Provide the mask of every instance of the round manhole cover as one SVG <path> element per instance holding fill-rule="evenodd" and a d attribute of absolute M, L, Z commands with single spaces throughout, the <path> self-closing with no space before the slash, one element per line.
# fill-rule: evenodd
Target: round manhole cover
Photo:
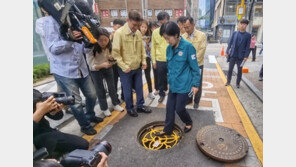
<path fill-rule="evenodd" d="M 197 134 L 197 144 L 199 148 L 203 153 L 212 158 L 219 161 L 228 162 L 233 162 L 241 159 L 247 155 L 248 149 L 248 145 L 246 140 L 239 133 L 232 129 L 221 126 L 215 125 L 211 125 L 209 126 L 203 127 Z"/>
<path fill-rule="evenodd" d="M 165 123 L 162 121 L 156 121 L 158 122 L 153 122 L 148 124 L 141 128 L 138 134 L 138 140 L 141 145 L 145 148 L 151 150 L 156 150 L 167 149 L 171 148 L 177 144 L 180 140 L 182 136 L 182 131 L 180 127 L 175 124 L 174 127 L 173 133 L 170 135 L 159 136 L 155 136 L 155 133 L 158 132 L 162 131 L 164 128 Z"/>

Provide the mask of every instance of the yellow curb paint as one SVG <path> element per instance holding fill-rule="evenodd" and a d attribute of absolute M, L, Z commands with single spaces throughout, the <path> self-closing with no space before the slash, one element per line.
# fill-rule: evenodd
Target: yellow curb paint
<path fill-rule="evenodd" d="M 97 134 L 93 135 L 84 135 L 81 137 L 85 139 L 89 142 L 97 135 L 99 134 L 101 130 L 105 127 L 116 118 L 117 118 L 117 117 L 121 112 L 115 110 L 111 113 L 113 114 L 109 117 L 105 117 L 103 121 L 104 122 L 101 122 L 94 126 L 94 128 L 97 132 Z M 145 91 L 148 87 L 147 83 L 143 85 L 143 91 Z M 125 102 L 121 104 L 121 107 L 125 108 Z M 133 98 L 137 97 L 136 96 L 135 92 L 133 95 Z"/>
<path fill-rule="evenodd" d="M 255 129 L 247 114 L 239 100 L 231 86 L 226 86 L 227 90 L 231 98 L 239 116 L 241 120 L 247 134 L 255 152 L 263 167 L 263 143 Z M 224 83 L 227 81 L 225 76 L 219 64 L 217 63 L 216 62 L 216 66 L 221 77 Z"/>

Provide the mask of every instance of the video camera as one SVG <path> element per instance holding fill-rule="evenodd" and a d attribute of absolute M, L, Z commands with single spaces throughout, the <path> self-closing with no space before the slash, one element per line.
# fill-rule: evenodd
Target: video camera
<path fill-rule="evenodd" d="M 70 96 L 66 96 L 66 93 L 64 92 L 45 92 L 43 93 L 42 94 L 42 101 L 43 101 L 47 100 L 50 96 L 54 96 L 55 99 L 57 103 L 63 104 L 66 105 L 74 105 L 75 103 L 75 99 L 74 95 Z"/>
<path fill-rule="evenodd" d="M 91 46 L 91 45 L 96 43 L 97 41 L 92 35 L 97 29 L 100 25 L 100 22 L 97 16 L 93 13 L 91 8 L 90 8 L 88 3 L 83 0 L 39 0 L 39 5 L 55 19 L 59 23 L 60 27 L 60 34 L 64 40 L 74 41 L 74 39 L 71 32 L 68 31 L 69 27 L 72 32 L 74 30 L 81 31 L 83 39 L 82 40 L 87 46 Z M 81 42 L 80 40 L 75 42 Z"/>
<path fill-rule="evenodd" d="M 106 141 L 102 141 L 94 146 L 91 150 L 87 150 L 77 149 L 64 156 L 60 162 L 64 167 L 82 167 L 80 166 L 87 167 L 96 167 L 99 162 L 100 162 L 101 158 L 100 154 L 97 153 L 102 152 L 103 152 L 107 155 L 109 155 L 110 154 L 112 149 L 111 144 Z"/>

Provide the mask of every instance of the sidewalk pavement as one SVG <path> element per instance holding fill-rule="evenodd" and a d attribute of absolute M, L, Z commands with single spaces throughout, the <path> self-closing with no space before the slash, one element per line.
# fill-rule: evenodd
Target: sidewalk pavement
<path fill-rule="evenodd" d="M 244 68 L 248 68 L 249 73 L 243 73 L 242 78 L 242 82 L 244 82 L 253 92 L 263 103 L 263 81 L 259 81 L 259 75 L 261 67 L 263 63 L 263 54 L 261 55 L 259 55 L 259 50 L 260 52 L 261 47 L 257 47 L 256 55 L 256 59 L 254 63 L 252 60 L 252 53 L 250 53 L 248 59 L 244 65 Z M 218 56 L 217 59 L 223 71 L 226 72 L 228 71 L 228 64 L 226 61 L 226 57 L 224 56 Z M 226 53 L 227 44 L 225 43 L 221 45 L 219 44 L 215 45 L 216 47 L 221 48 L 222 48 L 223 45 Z M 236 75 L 237 73 L 237 67 L 235 66 L 233 72 L 234 70 L 234 74 L 232 75 Z M 236 77 L 233 77 L 232 81 L 234 84 Z"/>
<path fill-rule="evenodd" d="M 193 105 L 194 104 L 190 104 L 185 107 L 193 111 L 189 112 L 197 112 L 201 114 L 205 112 L 213 115 L 215 124 L 227 127 L 235 130 L 241 134 L 248 141 L 249 151 L 245 158 L 235 163 L 218 163 L 226 167 L 238 166 L 251 167 L 261 167 L 263 153 L 262 143 L 252 124 L 242 106 L 231 87 L 225 87 L 224 84 L 225 76 L 222 71 L 224 67 L 223 63 L 219 63 L 223 61 L 223 57 L 215 56 L 210 56 L 207 54 L 205 58 L 203 85 L 203 91 L 200 106 L 197 110 L 193 110 Z M 90 142 L 96 139 L 103 140 L 107 140 L 118 139 L 118 137 L 114 137 L 114 128 L 119 126 L 115 126 L 122 119 L 139 119 L 142 117 L 135 118 L 131 118 L 124 112 L 113 111 L 111 117 L 105 118 L 103 122 L 96 125 L 94 127 L 98 132 L 98 134 L 93 136 L 83 135 L 80 131 L 79 125 L 75 119 L 68 121 L 66 125 L 59 128 L 63 132 L 74 134 L 82 136 Z M 144 89 L 145 104 L 153 108 L 164 109 L 167 101 L 167 95 L 163 103 L 158 103 L 159 95 L 154 99 L 147 98 L 148 93 L 147 84 L 144 83 Z M 41 91 L 56 91 L 56 84 L 54 81 L 37 87 L 36 88 Z M 130 160 L 127 162 L 134 163 L 133 159 L 138 157 L 131 157 L 123 151 L 119 145 L 118 148 L 114 148 L 117 152 L 110 155 L 110 159 L 118 154 L 121 155 L 126 155 L 125 159 Z M 251 76 L 247 78 L 254 81 L 257 70 L 255 64 L 249 64 L 253 62 L 247 62 Z M 132 137 L 128 136 L 120 136 L 120 140 L 134 140 L 135 136 Z M 99 117 L 102 113 L 96 109 L 96 113 Z M 124 127 L 120 127 L 120 129 L 131 129 L 126 126 Z M 260 57 L 258 57 L 258 66 L 260 65 Z M 108 98 L 108 104 L 111 104 L 110 98 Z M 55 121 L 50 120 L 51 126 Z M 62 124 L 55 123 L 57 127 Z M 196 161 L 193 159 L 188 159 L 188 161 Z M 130 134 L 136 135 L 137 131 Z M 164 110 L 154 112 L 166 112 Z M 193 131 L 189 133 L 197 133 L 197 131 Z M 118 163 L 113 159 L 114 164 Z M 125 103 L 121 104 L 124 108 Z M 146 155 L 137 155 L 141 157 Z M 203 127 L 196 127 L 199 129 Z M 133 98 L 136 98 L 135 94 Z M 149 115 L 145 116 L 149 118 Z M 175 118 L 179 120 L 179 117 Z M 194 138 L 189 140 L 195 140 Z M 192 149 L 196 149 L 194 146 Z M 208 161 L 212 161 L 209 158 Z M 144 82 L 147 80 L 143 79 Z M 199 124 L 194 125 L 199 126 Z"/>

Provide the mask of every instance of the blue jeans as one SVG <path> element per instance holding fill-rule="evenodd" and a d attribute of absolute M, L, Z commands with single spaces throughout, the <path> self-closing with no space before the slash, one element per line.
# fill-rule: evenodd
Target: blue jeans
<path fill-rule="evenodd" d="M 263 64 L 262 64 L 259 75 L 260 78 L 263 78 Z"/>
<path fill-rule="evenodd" d="M 119 68 L 118 67 L 118 72 L 120 76 L 120 80 L 122 84 L 124 95 L 124 100 L 126 103 L 126 107 L 127 111 L 131 111 L 134 108 L 133 103 L 132 90 L 132 86 L 134 86 L 136 92 L 137 102 L 137 108 L 142 108 L 144 103 L 143 90 L 142 76 L 142 72 L 141 68 L 135 70 L 131 70 L 129 73 L 125 73 Z"/>
<path fill-rule="evenodd" d="M 87 77 L 83 78 L 73 79 L 60 76 L 56 74 L 53 74 L 55 79 L 57 83 L 62 89 L 66 94 L 67 96 L 74 95 L 75 99 L 75 104 L 70 106 L 74 116 L 78 122 L 81 127 L 82 128 L 86 129 L 91 127 L 90 123 L 91 119 L 93 119 L 95 115 L 94 108 L 96 101 L 97 98 L 95 89 L 91 79 L 89 75 Z M 80 95 L 79 89 L 81 90 L 86 99 L 86 112 L 85 114 L 82 105 L 82 99 Z"/>

